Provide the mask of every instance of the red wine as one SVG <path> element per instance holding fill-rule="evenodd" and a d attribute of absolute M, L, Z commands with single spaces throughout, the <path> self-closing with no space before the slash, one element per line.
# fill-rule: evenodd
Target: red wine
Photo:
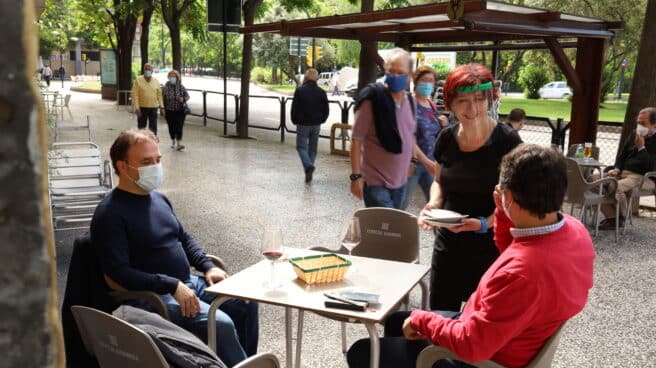
<path fill-rule="evenodd" d="M 282 256 L 282 252 L 278 251 L 266 251 L 261 254 L 265 257 L 265 258 L 271 261 L 274 261 L 278 259 Z"/>

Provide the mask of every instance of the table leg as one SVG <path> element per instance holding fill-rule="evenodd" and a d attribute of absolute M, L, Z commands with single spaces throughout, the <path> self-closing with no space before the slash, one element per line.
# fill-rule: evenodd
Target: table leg
<path fill-rule="evenodd" d="M 216 324 L 215 319 L 216 311 L 221 304 L 230 299 L 231 298 L 225 297 L 216 297 L 212 302 L 208 311 L 208 346 L 212 351 L 216 353 L 217 349 L 216 348 Z"/>
<path fill-rule="evenodd" d="M 296 345 L 295 368 L 301 368 L 301 362 L 302 340 L 303 329 L 304 315 L 304 311 L 299 309 L 298 313 L 298 317 L 297 338 Z"/>
<path fill-rule="evenodd" d="M 369 333 L 370 337 L 370 368 L 379 368 L 380 350 L 380 342 L 377 329 L 375 323 L 364 323 Z"/>
<path fill-rule="evenodd" d="M 291 312 L 291 308 L 286 306 L 285 311 L 285 325 L 286 347 L 286 368 L 292 368 L 292 344 L 291 337 L 292 333 L 291 318 L 292 320 Z"/>

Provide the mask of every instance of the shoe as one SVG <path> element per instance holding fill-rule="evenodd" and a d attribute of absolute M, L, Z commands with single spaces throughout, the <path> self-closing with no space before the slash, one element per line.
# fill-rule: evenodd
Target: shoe
<path fill-rule="evenodd" d="M 607 218 L 600 222 L 599 226 L 599 230 L 615 230 L 616 228 L 616 222 L 615 218 Z M 625 219 L 622 215 L 619 218 L 619 228 L 620 228 L 624 227 L 624 223 Z"/>
<path fill-rule="evenodd" d="M 308 183 L 312 181 L 313 177 L 313 173 L 315 169 L 315 167 L 314 166 L 310 166 L 305 172 L 305 182 Z"/>
<path fill-rule="evenodd" d="M 176 146 L 175 142 L 171 144 L 171 148 L 174 149 L 176 148 Z"/>
<path fill-rule="evenodd" d="M 181 151 L 185 149 L 185 146 L 181 144 L 178 144 L 177 149 L 179 151 Z"/>

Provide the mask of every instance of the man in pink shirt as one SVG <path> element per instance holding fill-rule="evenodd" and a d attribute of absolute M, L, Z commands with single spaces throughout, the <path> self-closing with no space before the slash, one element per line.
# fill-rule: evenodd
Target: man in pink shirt
<path fill-rule="evenodd" d="M 410 55 L 403 49 L 397 48 L 390 51 L 385 62 L 386 75 L 385 84 L 373 83 L 365 87 L 359 94 L 355 104 L 355 120 L 353 128 L 350 154 L 352 173 L 350 177 L 351 183 L 350 192 L 359 199 L 364 199 L 365 207 L 384 207 L 401 209 L 405 201 L 408 172 L 413 156 L 415 141 L 416 122 L 414 116 L 415 102 L 407 92 L 410 70 Z"/>
<path fill-rule="evenodd" d="M 520 145 L 504 157 L 501 164 L 499 184 L 495 191 L 495 241 L 501 254 L 486 272 L 460 314 L 414 310 L 408 317 L 406 312 L 396 313 L 386 323 L 386 337 L 381 340 L 381 367 L 414 367 L 416 358 L 421 349 L 431 343 L 443 346 L 451 350 L 465 361 L 474 362 L 490 359 L 506 367 L 524 367 L 537 353 L 549 337 L 566 321 L 580 312 L 584 307 L 593 283 L 593 268 L 594 252 L 588 231 L 578 220 L 559 212 L 567 186 L 565 158 L 553 149 L 536 145 Z M 348 352 L 349 367 L 363 367 L 368 365 L 369 353 L 368 340 L 359 340 Z M 439 367 L 471 367 L 463 361 L 441 361 Z"/>

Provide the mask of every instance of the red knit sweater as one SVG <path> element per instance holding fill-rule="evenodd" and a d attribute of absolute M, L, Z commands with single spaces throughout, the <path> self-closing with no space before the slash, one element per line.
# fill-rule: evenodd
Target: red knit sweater
<path fill-rule="evenodd" d="M 411 326 L 436 344 L 446 347 L 467 361 L 474 362 L 490 359 L 507 367 L 523 367 L 535 356 L 545 342 L 559 326 L 582 310 L 587 300 L 589 290 L 593 284 L 593 268 L 594 252 L 588 231 L 579 221 L 566 214 L 564 226 L 551 234 L 527 236 L 513 239 L 509 231 L 512 224 L 504 212 L 497 209 L 495 213 L 495 240 L 501 254 L 482 277 L 476 290 L 469 299 L 461 316 L 456 320 L 445 318 L 431 312 L 415 310 L 411 315 Z"/>

